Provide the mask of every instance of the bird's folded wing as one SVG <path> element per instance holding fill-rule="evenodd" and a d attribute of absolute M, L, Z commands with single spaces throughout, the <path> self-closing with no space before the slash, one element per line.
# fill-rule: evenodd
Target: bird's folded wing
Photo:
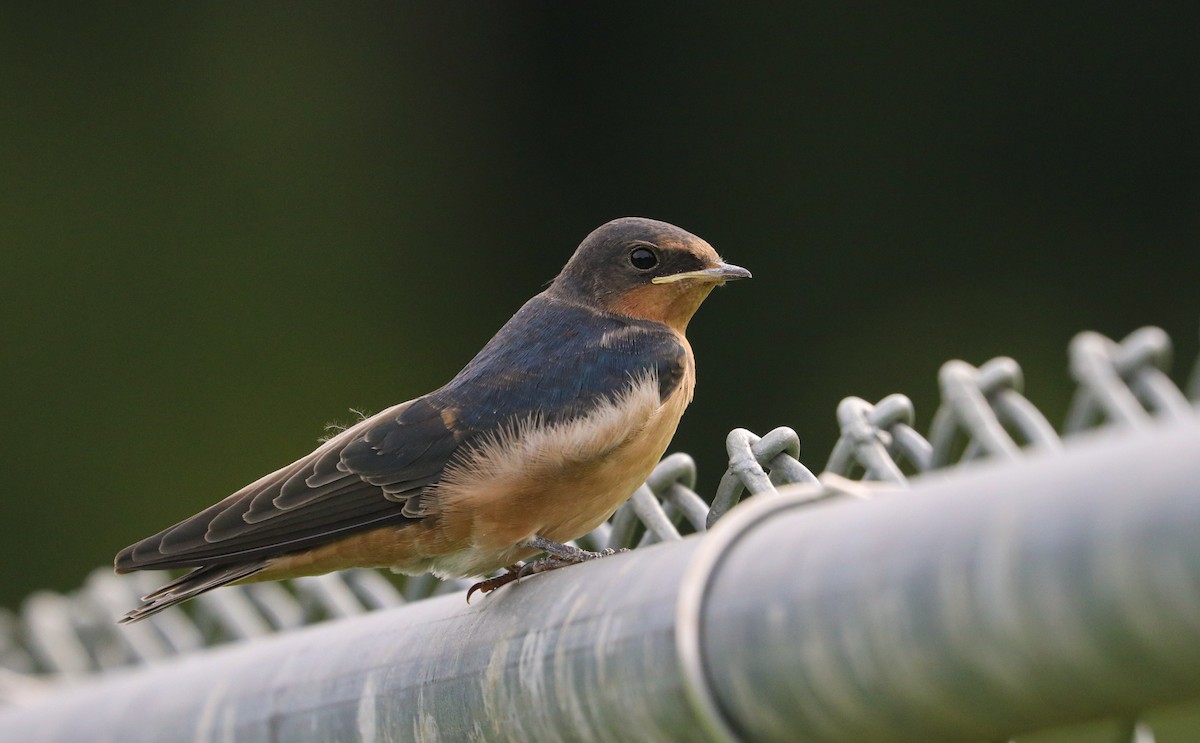
<path fill-rule="evenodd" d="M 201 512 L 122 551 L 116 558 L 116 570 L 185 567 L 204 562 L 248 559 L 259 555 L 289 552 L 370 527 L 419 519 L 423 514 L 409 500 L 421 490 L 437 481 L 458 447 L 471 432 L 453 428 L 443 419 L 439 406 L 425 397 L 387 409 L 343 432 L 306 457 L 255 482 Z"/>

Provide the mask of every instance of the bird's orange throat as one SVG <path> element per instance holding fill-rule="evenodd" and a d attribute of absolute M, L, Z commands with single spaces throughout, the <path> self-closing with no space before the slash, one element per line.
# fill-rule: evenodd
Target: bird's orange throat
<path fill-rule="evenodd" d="M 627 291 L 607 304 L 606 310 L 619 314 L 666 324 L 681 335 L 685 332 L 689 321 L 716 285 L 711 282 L 684 281 L 676 284 L 658 285 L 651 284 Z"/>

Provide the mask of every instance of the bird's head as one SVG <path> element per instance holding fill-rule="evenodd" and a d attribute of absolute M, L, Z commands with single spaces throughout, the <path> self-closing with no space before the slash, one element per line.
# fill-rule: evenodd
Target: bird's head
<path fill-rule="evenodd" d="M 580 245 L 547 291 L 552 296 L 617 314 L 661 322 L 683 333 L 689 320 L 714 287 L 734 279 L 752 277 L 748 270 L 724 262 L 706 241 L 671 224 L 646 218 L 628 217 L 611 221 L 593 231 Z"/>

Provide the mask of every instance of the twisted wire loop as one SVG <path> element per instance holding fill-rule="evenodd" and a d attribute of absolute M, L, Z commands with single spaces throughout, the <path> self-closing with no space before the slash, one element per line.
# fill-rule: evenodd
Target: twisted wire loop
<path fill-rule="evenodd" d="M 939 373 L 942 402 L 934 416 L 930 431 L 933 468 L 944 467 L 953 462 L 960 443 L 966 442 L 960 456 L 963 461 L 989 456 L 1015 459 L 1021 456 L 1020 446 L 1013 434 L 1018 434 L 1034 448 L 1057 450 L 1062 446 L 1052 427 L 1041 413 L 1021 394 L 1024 384 L 1022 371 L 1016 361 L 1001 356 L 977 368 L 961 361 L 950 361 L 943 365 Z"/>
<path fill-rule="evenodd" d="M 752 496 L 764 493 L 775 494 L 777 485 L 792 483 L 816 483 L 818 478 L 799 461 L 801 444 L 799 436 L 791 428 L 781 427 L 773 430 L 761 438 L 744 429 L 735 429 L 728 434 L 726 441 L 729 465 L 719 484 L 706 520 L 706 529 L 739 502 L 744 492 L 749 491 Z"/>
<path fill-rule="evenodd" d="M 1118 344 L 1097 333 L 1085 332 L 1075 336 L 1070 345 L 1070 371 L 1079 386 L 1071 405 L 1063 429 L 1071 433 L 1103 421 L 1131 428 L 1142 428 L 1149 425 L 1154 415 L 1166 418 L 1192 417 L 1195 413 L 1184 394 L 1171 381 L 1167 375 L 1172 355 L 1171 339 L 1160 328 L 1146 327 L 1133 332 Z M 1191 385 L 1193 397 L 1199 396 L 1200 361 Z"/>
<path fill-rule="evenodd" d="M 929 469 L 931 461 L 931 446 L 914 428 L 915 411 L 911 400 L 904 395 L 892 394 L 873 405 L 857 397 L 849 397 L 842 400 L 837 409 L 840 434 L 825 467 L 825 472 L 849 477 L 860 472 L 864 479 L 903 484 L 907 481 L 901 469 L 901 462 L 907 462 L 920 473 Z"/>
<path fill-rule="evenodd" d="M 782 484 L 801 484 L 813 503 L 835 497 L 867 499 L 907 489 L 908 477 L 982 457 L 1020 458 L 1026 449 L 1059 451 L 1062 441 L 1043 414 L 1023 394 L 1023 373 L 1014 359 L 1000 357 L 975 367 L 963 361 L 949 361 L 939 370 L 940 404 L 932 418 L 928 439 L 916 431 L 914 405 L 905 395 L 891 394 L 873 404 L 855 396 L 842 400 L 837 409 L 840 435 L 819 478 L 801 460 L 801 441 L 794 429 L 779 427 L 762 436 L 736 428 L 726 438 L 728 465 L 709 503 L 696 490 L 697 472 L 694 460 L 684 453 L 669 454 L 610 520 L 576 542 L 585 549 L 636 547 L 703 532 L 747 495 L 769 497 Z M 428 575 L 396 580 L 373 570 L 359 569 L 291 581 L 231 587 L 199 596 L 186 611 L 175 607 L 136 624 L 117 626 L 113 620 L 168 576 L 159 572 L 116 576 L 104 567 L 93 572 L 79 589 L 66 595 L 43 591 L 27 597 L 18 614 L 0 609 L 0 703 L 16 703 L 40 693 L 52 683 L 125 665 L 147 663 L 218 643 L 260 637 L 329 618 L 349 616 L 466 588 L 470 581 L 439 581 Z M 1100 424 L 1144 428 L 1155 418 L 1196 417 L 1196 408 L 1166 374 L 1172 354 L 1166 333 L 1150 326 L 1116 342 L 1092 332 L 1081 333 L 1069 344 L 1070 373 L 1079 385 L 1062 428 L 1067 435 Z M 1153 740 L 1153 735 L 1143 723 L 1129 722 L 1130 739 Z M 1192 399 L 1200 399 L 1200 360 L 1187 385 Z"/>

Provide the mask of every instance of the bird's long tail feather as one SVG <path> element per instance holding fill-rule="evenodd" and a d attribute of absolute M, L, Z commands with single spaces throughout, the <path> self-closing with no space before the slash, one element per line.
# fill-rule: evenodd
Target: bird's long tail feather
<path fill-rule="evenodd" d="M 118 621 L 122 624 L 136 622 L 212 589 L 246 578 L 266 568 L 267 561 L 258 562 L 208 566 L 197 568 L 142 597 L 142 604 L 127 613 Z"/>

